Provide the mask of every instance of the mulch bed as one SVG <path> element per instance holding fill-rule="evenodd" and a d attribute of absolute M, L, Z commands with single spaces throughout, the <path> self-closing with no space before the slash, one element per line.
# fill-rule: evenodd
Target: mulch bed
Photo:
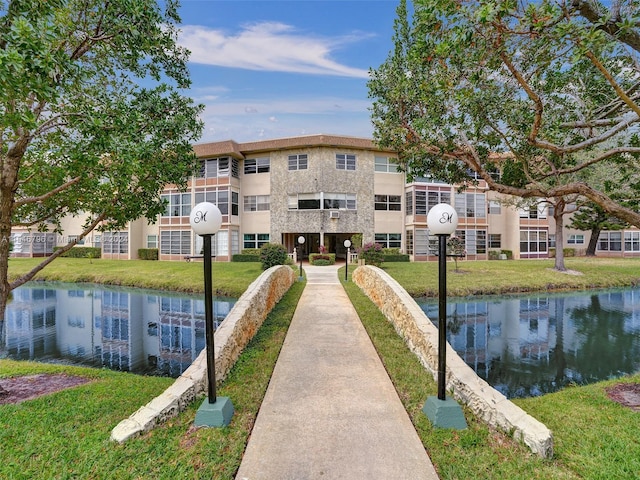
<path fill-rule="evenodd" d="M 618 383 L 606 389 L 609 398 L 614 401 L 635 411 L 640 411 L 640 383 Z"/>
<path fill-rule="evenodd" d="M 48 394 L 87 383 L 92 380 L 82 377 L 59 374 L 39 374 L 37 375 L 21 376 L 0 379 L 0 404 L 13 404 L 32 399 Z"/>

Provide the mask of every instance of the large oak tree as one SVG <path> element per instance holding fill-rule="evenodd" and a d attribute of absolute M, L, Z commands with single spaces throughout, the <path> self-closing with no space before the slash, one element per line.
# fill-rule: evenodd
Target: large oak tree
<path fill-rule="evenodd" d="M 30 279 L 49 262 L 76 244 L 74 240 L 45 260 L 30 273 L 10 283 L 7 276 L 11 229 L 24 226 L 37 231 L 56 231 L 65 215 L 83 215 L 87 220 L 78 241 L 95 228 L 115 230 L 140 217 L 156 218 L 163 208 L 160 192 L 165 184 L 184 185 L 194 166 L 192 143 L 199 138 L 203 126 L 198 117 L 202 109 L 183 93 L 190 84 L 186 63 L 189 53 L 177 44 L 178 4 L 173 0 L 162 1 L 163 8 L 154 0 L 0 0 L 0 320 L 3 316 L 9 292 Z"/>
<path fill-rule="evenodd" d="M 639 1 L 635 0 L 615 0 L 606 3 L 588 0 L 497 1 L 415 0 L 413 15 L 408 15 L 406 0 L 400 2 L 394 37 L 395 47 L 384 64 L 373 72 L 368 88 L 374 101 L 372 112 L 376 140 L 383 146 L 397 150 L 407 171 L 413 174 L 431 173 L 452 183 L 469 183 L 469 170 L 475 171 L 496 192 L 532 200 L 547 199 L 556 206 L 554 217 L 560 222 L 558 234 L 562 233 L 562 210 L 577 199 L 591 200 L 610 215 L 640 227 L 640 214 L 590 181 L 591 170 L 597 166 L 617 172 L 616 176 L 635 197 L 640 191 L 638 157 L 640 150 L 636 135 L 640 116 L 640 66 L 637 55 L 640 51 Z M 564 269 L 562 260 L 555 267 Z"/>

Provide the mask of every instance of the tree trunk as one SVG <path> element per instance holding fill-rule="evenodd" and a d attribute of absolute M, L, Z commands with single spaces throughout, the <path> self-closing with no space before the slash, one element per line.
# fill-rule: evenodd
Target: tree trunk
<path fill-rule="evenodd" d="M 586 256 L 595 256 L 596 249 L 598 242 L 599 237 L 601 230 L 601 226 L 594 226 L 591 231 L 591 236 L 586 252 Z"/>
<path fill-rule="evenodd" d="M 556 227 L 556 246 L 555 265 L 555 269 L 563 272 L 567 270 L 565 265 L 563 248 L 564 242 L 563 225 L 565 206 L 565 201 L 561 198 L 556 201 L 554 212 L 554 216 Z"/>
<path fill-rule="evenodd" d="M 10 295 L 11 289 L 8 279 L 8 261 L 11 248 L 10 242 L 15 199 L 15 193 L 18 186 L 18 176 L 22 158 L 29 142 L 29 136 L 23 135 L 20 139 L 10 146 L 5 157 L 0 159 L 1 170 L 0 173 L 0 321 L 4 321 L 6 306 Z"/>

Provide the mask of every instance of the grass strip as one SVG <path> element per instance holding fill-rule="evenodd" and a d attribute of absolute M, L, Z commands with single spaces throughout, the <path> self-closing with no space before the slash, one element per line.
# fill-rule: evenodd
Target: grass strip
<path fill-rule="evenodd" d="M 202 399 L 195 402 L 184 412 L 143 436 L 120 445 L 109 441 L 110 429 L 161 392 L 174 381 L 170 378 L 146 377 L 104 370 L 0 360 L 0 377 L 41 373 L 64 373 L 91 377 L 94 381 L 85 385 L 14 405 L 0 405 L 0 478 L 15 479 L 90 478 L 95 479 L 173 479 L 178 478 L 201 479 L 232 479 L 239 466 L 246 444 L 304 285 L 297 281 L 271 312 L 218 391 L 219 395 L 231 397 L 236 412 L 230 425 L 224 428 L 194 428 L 192 424 Z"/>

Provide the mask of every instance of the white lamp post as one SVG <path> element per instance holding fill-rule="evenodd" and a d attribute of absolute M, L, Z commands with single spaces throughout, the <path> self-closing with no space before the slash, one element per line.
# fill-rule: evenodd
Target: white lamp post
<path fill-rule="evenodd" d="M 349 281 L 348 280 L 348 266 L 349 262 L 350 252 L 351 241 L 348 239 L 344 241 L 344 246 L 347 250 L 346 254 L 345 271 L 345 282 Z"/>
<path fill-rule="evenodd" d="M 439 315 L 438 328 L 438 394 L 436 398 L 430 396 L 422 409 L 436 427 L 462 429 L 467 427 L 462 410 L 455 400 L 446 398 L 446 282 L 446 242 L 448 237 L 455 232 L 458 222 L 458 214 L 451 205 L 440 203 L 431 208 L 427 216 L 427 225 L 430 234 L 437 235 L 439 240 L 439 288 L 439 298 L 438 311 Z"/>
<path fill-rule="evenodd" d="M 199 409 L 194 422 L 195 426 L 223 427 L 229 424 L 234 412 L 233 406 L 228 397 L 217 397 L 216 392 L 215 358 L 214 343 L 213 295 L 212 276 L 212 256 L 211 239 L 218 231 L 222 223 L 222 216 L 218 206 L 208 202 L 203 202 L 196 205 L 190 213 L 190 224 L 194 232 L 203 238 L 205 307 L 205 321 L 206 353 L 208 380 L 208 397 Z"/>
<path fill-rule="evenodd" d="M 302 269 L 302 247 L 305 242 L 305 237 L 301 235 L 297 239 L 299 247 L 298 248 L 299 252 L 298 252 L 300 259 L 299 282 L 300 280 L 301 282 L 303 278 Z"/>

